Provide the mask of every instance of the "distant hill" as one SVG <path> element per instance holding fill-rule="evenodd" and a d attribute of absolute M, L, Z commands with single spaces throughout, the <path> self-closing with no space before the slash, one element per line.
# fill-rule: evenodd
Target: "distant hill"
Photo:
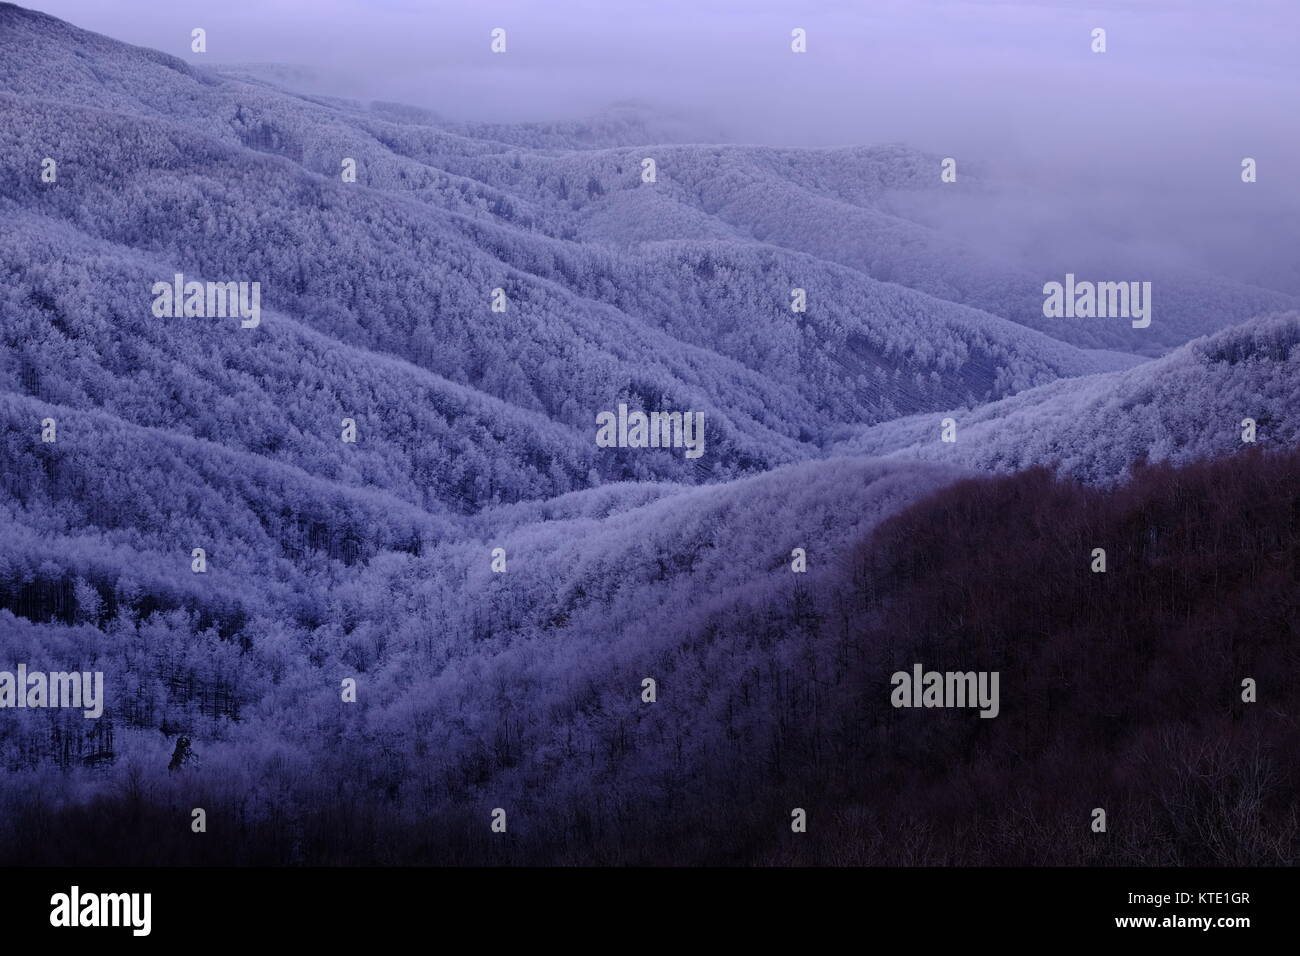
<path fill-rule="evenodd" d="M 1229 454 L 1243 449 L 1243 419 L 1256 422 L 1256 444 L 1266 447 L 1289 447 L 1300 443 L 1300 313 L 1255 320 L 1195 341 L 1158 360 L 1130 370 L 1046 385 L 988 405 L 909 417 L 852 432 L 833 444 L 833 453 L 932 461 L 1007 472 L 1042 464 L 1090 482 L 1109 483 L 1125 478 L 1132 464 L 1139 460 L 1180 462 Z M 950 415 L 957 423 L 957 441 L 940 442 L 940 421 Z"/>

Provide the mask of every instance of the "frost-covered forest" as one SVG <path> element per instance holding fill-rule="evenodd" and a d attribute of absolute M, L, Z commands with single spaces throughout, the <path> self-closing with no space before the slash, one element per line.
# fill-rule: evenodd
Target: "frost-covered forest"
<path fill-rule="evenodd" d="M 0 861 L 148 863 L 555 862 L 943 862 L 943 850 L 895 843 L 835 768 L 889 759 L 890 808 L 912 791 L 944 819 L 943 780 L 907 776 L 903 735 L 945 759 L 957 751 L 863 696 L 874 662 L 942 645 L 940 611 L 913 635 L 891 602 L 922 615 L 925 575 L 959 573 L 897 530 L 979 495 L 1060 495 L 1061 520 L 1089 528 L 1107 487 L 1140 476 L 1112 515 L 1115 535 L 1132 532 L 1126 507 L 1161 506 L 1152 464 L 1188 465 L 1187 495 L 1209 494 L 1217 479 L 1290 515 L 1290 537 L 1266 544 L 1295 551 L 1294 448 L 1300 440 L 1300 304 L 1293 295 L 1203 274 L 1161 276 L 1158 319 L 1140 332 L 1124 321 L 1064 324 L 1042 317 L 1041 279 L 904 214 L 914 196 L 939 188 L 936 158 L 901 146 L 795 149 L 679 142 L 637 112 L 612 111 L 587 123 L 497 125 L 447 122 L 422 109 L 294 94 L 248 70 L 206 70 L 0 2 L 0 664 L 104 672 L 107 702 L 99 721 L 55 709 L 0 710 Z M 704 412 L 708 452 L 596 447 L 594 415 L 621 405 Z M 149 289 L 179 273 L 200 281 L 259 281 L 264 312 L 257 329 L 226 319 L 154 317 Z M 792 849 L 765 835 L 816 796 L 853 836 Z M 1296 834 L 1270 806 L 1251 843 L 1223 852 L 1297 858 Z M 1145 860 L 1158 843 L 1178 862 L 1203 862 L 1153 822 L 1101 863 Z M 1297 754 L 1295 735 L 1258 727 L 1263 762 Z M 968 776 L 977 780 L 1006 755 L 1006 740 L 987 740 Z M 995 517 L 980 511 L 962 546 L 999 536 Z M 189 839 L 193 806 L 208 808 L 210 842 Z M 507 807 L 511 838 L 492 842 L 488 813 Z M 1044 795 L 1068 791 L 1065 775 L 1043 760 Z M 722 806 L 738 821 L 730 843 L 709 823 Z M 1142 712 L 1131 732 L 1140 737 L 1162 720 L 1192 717 Z M 118 837 L 86 843 L 95 820 L 118 821 Z M 1271 662 L 1292 659 L 1275 634 L 1258 651 Z M 1018 733 L 1031 722 L 1014 714 L 983 733 Z M 1243 455 L 1242 418 L 1258 425 L 1257 449 Z M 981 843 L 967 861 L 1018 860 Z M 1020 807 L 1050 828 L 1060 805 Z M 191 740 L 193 759 L 169 771 L 179 738 Z M 1116 785 L 1125 798 L 1154 806 L 1158 796 Z M 944 418 L 956 422 L 957 442 L 938 441 Z M 57 182 L 41 180 L 44 158 L 57 160 Z M 793 289 L 806 290 L 807 312 L 791 311 Z M 806 551 L 808 573 L 791 572 L 794 550 Z M 340 177 L 342 159 L 356 160 L 357 182 Z M 356 703 L 340 699 L 343 680 L 356 680 Z"/>

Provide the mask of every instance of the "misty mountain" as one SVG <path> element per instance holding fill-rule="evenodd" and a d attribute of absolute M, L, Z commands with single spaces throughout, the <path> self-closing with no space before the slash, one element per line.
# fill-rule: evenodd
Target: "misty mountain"
<path fill-rule="evenodd" d="M 1226 457 L 1241 447 L 1241 419 L 1255 418 L 1262 446 L 1300 440 L 1300 318 L 1293 297 L 1207 275 L 1160 277 L 1155 321 L 1143 331 L 1122 320 L 1044 320 L 1040 276 L 944 230 L 937 158 L 903 146 L 791 149 L 684 142 L 674 124 L 627 104 L 586 122 L 490 124 L 446 121 L 424 109 L 287 91 L 294 74 L 254 67 L 203 69 L 0 2 L 0 658 L 103 671 L 109 696 L 100 722 L 26 710 L 0 732 L 0 852 L 20 838 L 5 820 L 35 819 L 37 783 L 87 796 L 128 793 L 141 819 L 162 826 L 185 800 L 238 811 L 271 862 L 330 862 L 329 821 L 434 820 L 452 833 L 480 809 L 509 804 L 520 834 L 548 817 L 584 836 L 634 817 L 646 792 L 665 815 L 757 759 L 773 780 L 814 753 L 798 726 L 848 728 L 862 639 L 891 592 L 851 564 L 877 528 L 977 473 L 1046 465 L 1099 485 L 1123 477 L 1138 460 Z M 595 416 L 623 405 L 646 411 L 703 411 L 707 448 L 697 461 L 676 448 L 598 448 Z M 203 282 L 259 282 L 261 319 L 159 316 L 154 288 L 179 276 Z M 164 770 L 182 732 L 203 761 L 190 777 Z M 646 711 L 637 697 L 645 677 L 659 678 L 663 704 Z M 412 856 L 378 835 L 369 850 L 378 861 Z M 357 680 L 360 707 L 340 701 L 341 681 Z M 950 188 L 990 189 L 976 169 Z M 943 417 L 957 420 L 957 442 L 938 441 Z M 480 848 L 454 847 L 455 860 L 479 859 Z"/>
<path fill-rule="evenodd" d="M 151 52 L 119 47 L 46 18 L 7 7 L 0 89 L 11 94 L 2 204 L 17 229 L 44 234 L 60 223 L 91 239 L 142 253 L 144 287 L 179 272 L 205 279 L 255 278 L 266 288 L 266 306 L 350 346 L 402 358 L 430 372 L 585 433 L 597 411 L 619 403 L 704 409 L 716 430 L 713 474 L 725 478 L 813 452 L 832 426 L 999 397 L 1055 378 L 1120 366 L 1124 359 L 1081 351 L 992 315 L 879 281 L 851 268 L 741 236 L 723 242 L 715 227 L 640 249 L 596 238 L 604 227 L 583 222 L 582 196 L 608 195 L 618 177 L 625 192 L 655 189 L 691 216 L 699 190 L 664 157 L 663 182 L 640 184 L 636 152 L 506 148 L 500 142 L 377 117 L 199 71 Z M 841 194 L 849 189 L 814 156 L 793 181 Z M 49 152 L 65 155 L 57 189 L 26 174 Z M 152 323 L 135 284 L 122 282 L 114 308 Z M 681 166 L 713 168 L 717 150 L 689 147 Z M 359 183 L 343 183 L 337 171 L 344 156 L 357 159 Z M 808 312 L 790 311 L 792 288 L 807 290 Z M 495 287 L 508 296 L 508 312 L 492 312 L 488 303 Z M 659 462 L 644 476 L 680 477 L 680 467 Z M 71 310 L 74 323 L 105 304 L 80 302 Z M 881 161 L 907 177 L 909 158 Z M 257 347 L 237 338 L 225 345 Z"/>

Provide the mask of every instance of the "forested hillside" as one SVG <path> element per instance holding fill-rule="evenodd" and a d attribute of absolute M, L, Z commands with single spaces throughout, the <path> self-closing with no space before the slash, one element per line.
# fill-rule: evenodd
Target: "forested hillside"
<path fill-rule="evenodd" d="M 1300 839 L 1290 801 L 1300 743 L 1294 729 L 1295 683 L 1278 677 L 1294 670 L 1298 455 L 1253 452 L 1218 462 L 1144 470 L 1119 494 L 1055 480 L 1045 470 L 955 483 L 906 509 L 897 503 L 941 475 L 839 464 L 835 483 L 858 520 L 854 529 L 807 508 L 827 493 L 798 470 L 731 508 L 730 525 L 770 544 L 716 534 L 692 554 L 680 531 L 716 521 L 715 489 L 692 490 L 692 508 L 655 502 L 627 518 L 618 537 L 591 541 L 592 523 L 510 540 L 520 561 L 547 561 L 558 576 L 465 574 L 459 616 L 438 585 L 405 599 L 354 579 L 335 590 L 329 626 L 262 634 L 245 650 L 179 609 L 135 620 L 123 613 L 102 634 L 89 624 L 35 624 L 0 611 L 8 648 L 101 666 L 126 688 L 90 736 L 70 719 L 25 712 L 6 737 L 7 787 L 0 842 L 9 858 L 31 862 L 519 864 L 628 863 L 1222 865 L 1293 864 Z M 998 721 L 959 711 L 912 715 L 889 707 L 889 673 L 914 661 L 1000 671 L 1005 697 Z M 840 559 L 791 575 L 779 552 L 797 538 L 793 525 L 825 527 Z M 200 764 L 170 776 L 154 770 L 170 753 L 166 731 L 193 734 Z M 717 581 L 729 553 L 767 553 L 765 571 Z M 365 707 L 341 705 L 324 675 L 357 674 Z M 193 841 L 184 824 L 196 803 L 221 827 L 219 840 Z M 1240 703 L 1242 677 L 1268 684 L 1268 706 Z M 483 821 L 498 806 L 509 814 L 509 836 L 493 836 Z M 1106 575 L 1089 572 L 1090 547 L 1102 543 L 1112 559 Z M 1088 813 L 1100 805 L 1111 817 L 1105 837 L 1088 832 Z M 808 834 L 790 834 L 791 807 L 808 813 Z M 89 799 L 48 802 L 75 784 Z M 640 697 L 645 676 L 658 682 L 653 704 Z"/>
<path fill-rule="evenodd" d="M 442 377 L 585 433 L 596 411 L 626 400 L 705 409 L 720 429 L 715 441 L 740 447 L 710 457 L 718 477 L 780 462 L 791 440 L 813 452 L 826 427 L 998 397 L 1060 377 L 1115 367 L 1123 359 L 1082 352 L 1002 319 L 872 278 L 868 273 L 738 232 L 699 206 L 725 196 L 725 184 L 756 178 L 770 190 L 812 190 L 854 207 L 888 184 L 914 180 L 921 158 L 901 150 L 775 157 L 764 151 L 679 147 L 660 157 L 660 181 L 640 182 L 641 148 L 610 151 L 512 146 L 349 106 L 309 100 L 118 45 L 7 6 L 0 71 L 10 141 L 0 169 L 0 203 L 22 233 L 50 234 L 66 225 L 88 240 L 142 253 L 158 279 L 180 272 L 201 279 L 242 277 L 263 283 L 267 307 L 348 345 L 399 357 Z M 623 203 L 642 204 L 661 230 L 649 246 L 610 239 L 591 203 L 614 196 L 617 220 L 632 223 Z M 133 283 L 122 281 L 110 306 L 124 321 L 141 309 Z M 57 189 L 30 174 L 50 152 L 64 157 Z M 342 159 L 357 160 L 358 183 L 341 181 Z M 795 287 L 807 290 L 808 311 L 790 311 Z M 89 309 L 105 312 L 111 303 L 76 303 L 73 324 Z M 491 311 L 492 292 L 499 287 L 509 300 L 505 312 Z M 258 338 L 244 335 L 221 347 L 259 348 Z M 28 252 L 30 273 L 44 269 L 39 247 Z"/>
<path fill-rule="evenodd" d="M 1300 442 L 1300 314 L 1292 313 L 1255 320 L 1195 341 L 1158 360 L 1134 369 L 1049 384 L 988 405 L 936 414 L 912 416 L 872 427 L 851 430 L 833 446 L 836 453 L 931 460 L 980 469 L 1011 471 L 1035 465 L 1051 465 L 1062 472 L 1093 483 L 1114 483 L 1126 477 L 1131 465 L 1138 460 L 1183 462 L 1234 453 L 1253 443 L 1266 447 L 1293 447 Z M 941 420 L 949 416 L 958 424 L 954 443 L 940 442 Z"/>

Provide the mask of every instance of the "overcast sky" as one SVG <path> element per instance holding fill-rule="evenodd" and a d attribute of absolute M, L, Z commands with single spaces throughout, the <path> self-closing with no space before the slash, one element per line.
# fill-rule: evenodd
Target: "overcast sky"
<path fill-rule="evenodd" d="M 1263 101 L 1281 94 L 1296 107 L 1295 41 L 1300 30 L 1300 4 L 1292 0 L 1134 0 L 1111 2 L 975 0 L 311 0 L 25 0 L 33 7 L 110 36 L 189 57 L 189 30 L 202 25 L 210 38 L 206 61 L 273 61 L 311 66 L 345 94 L 420 103 L 450 115 L 480 118 L 542 118 L 588 112 L 618 98 L 707 108 L 748 139 L 817 145 L 885 139 L 933 145 L 1018 142 L 1068 131 L 1076 143 L 1098 134 L 1091 127 L 1159 109 L 1161 127 L 1207 120 L 1223 134 L 1249 134 L 1275 112 Z M 502 57 L 488 53 L 489 30 L 506 28 L 510 52 Z M 792 27 L 807 29 L 809 53 L 798 57 L 788 50 Z M 1092 54 L 1089 33 L 1096 26 L 1108 29 L 1108 53 Z"/>
<path fill-rule="evenodd" d="M 1007 179 L 1040 189 L 1061 189 L 1061 209 L 1127 211 L 1134 221 L 1156 220 L 1160 233 L 1182 232 L 1194 244 L 1206 218 L 1220 220 L 1204 241 L 1226 247 L 1215 255 L 1258 257 L 1279 253 L 1258 240 L 1260 222 L 1297 202 L 1300 99 L 1295 44 L 1300 32 L 1299 0 L 640 0 L 24 0 L 25 4 L 101 33 L 201 62 L 275 62 L 305 66 L 317 74 L 315 89 L 364 100 L 385 99 L 424 105 L 452 118 L 498 120 L 574 118 L 627 98 L 698 118 L 698 138 L 808 146 L 902 142 L 943 155 L 986 159 Z M 1247 197 L 1237 173 L 1243 156 L 1259 160 L 1261 180 Z M 208 30 L 208 55 L 190 54 L 189 34 L 196 25 Z M 489 53 L 490 30 L 507 30 L 508 54 Z M 807 30 L 808 54 L 790 53 L 790 30 Z M 1107 53 L 1090 51 L 1092 28 L 1107 29 Z"/>

